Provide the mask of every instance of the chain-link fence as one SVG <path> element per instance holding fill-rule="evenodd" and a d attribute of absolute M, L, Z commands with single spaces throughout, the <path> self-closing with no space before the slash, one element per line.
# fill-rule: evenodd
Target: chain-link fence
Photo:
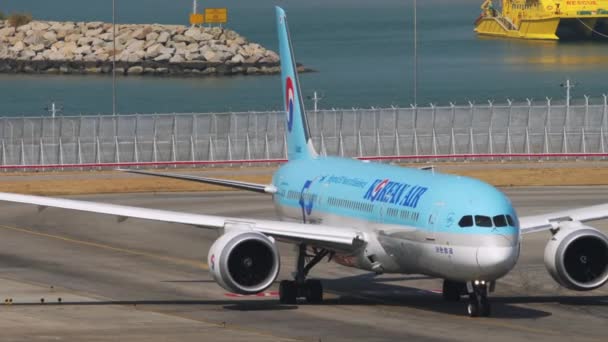
<path fill-rule="evenodd" d="M 606 105 L 582 105 L 578 106 L 553 105 L 549 102 L 544 104 L 466 106 L 333 110 L 309 111 L 309 123 L 317 150 L 324 154 L 359 157 L 500 154 L 602 154 L 606 151 L 605 131 L 608 127 L 608 109 Z M 82 164 L 239 160 L 283 159 L 286 155 L 283 112 L 242 112 L 236 113 L 165 114 L 107 116 L 43 117 L 0 118 L 1 166 L 21 165 Z"/>

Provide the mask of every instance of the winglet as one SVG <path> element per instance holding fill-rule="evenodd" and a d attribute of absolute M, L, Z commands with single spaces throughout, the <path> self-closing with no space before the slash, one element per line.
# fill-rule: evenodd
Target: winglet
<path fill-rule="evenodd" d="M 284 10 L 280 7 L 276 7 L 276 16 L 279 46 L 283 92 L 286 117 L 286 129 L 289 160 L 315 158 L 317 154 L 313 146 L 306 114 L 304 108 L 297 70 L 287 23 L 287 18 Z"/>

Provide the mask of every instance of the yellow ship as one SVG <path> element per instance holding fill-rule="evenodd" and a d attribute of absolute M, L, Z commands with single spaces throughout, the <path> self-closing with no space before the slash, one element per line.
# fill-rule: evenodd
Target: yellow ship
<path fill-rule="evenodd" d="M 595 38 L 608 40 L 608 0 L 502 0 L 501 8 L 496 8 L 491 0 L 487 0 L 481 5 L 482 13 L 475 23 L 475 32 L 481 35 L 526 39 L 554 40 L 565 39 L 591 39 Z"/>

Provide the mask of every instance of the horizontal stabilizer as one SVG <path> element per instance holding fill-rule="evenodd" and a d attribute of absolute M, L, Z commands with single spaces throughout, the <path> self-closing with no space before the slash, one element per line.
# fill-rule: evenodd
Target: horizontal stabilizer
<path fill-rule="evenodd" d="M 161 173 L 137 170 L 118 169 L 120 171 L 145 175 L 169 178 L 190 181 L 222 186 L 255 192 L 273 194 L 278 190 L 271 184 L 265 185 L 266 184 L 261 184 L 237 181 L 233 180 L 221 179 L 188 175 L 165 173 Z"/>

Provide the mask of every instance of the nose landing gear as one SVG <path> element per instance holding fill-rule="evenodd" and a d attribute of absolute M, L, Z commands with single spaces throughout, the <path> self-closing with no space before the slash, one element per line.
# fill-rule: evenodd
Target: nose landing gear
<path fill-rule="evenodd" d="M 491 307 L 488 298 L 489 289 L 490 283 L 483 281 L 477 281 L 467 282 L 466 287 L 469 294 L 469 300 L 467 306 L 467 311 L 470 317 L 486 317 L 490 316 L 491 311 Z"/>

